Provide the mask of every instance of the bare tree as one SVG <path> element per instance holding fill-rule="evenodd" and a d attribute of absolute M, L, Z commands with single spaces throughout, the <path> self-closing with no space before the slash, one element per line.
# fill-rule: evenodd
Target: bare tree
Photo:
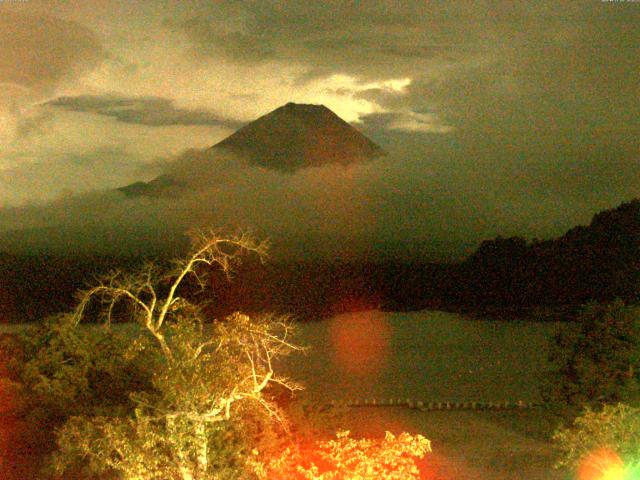
<path fill-rule="evenodd" d="M 208 270 L 203 271 L 202 267 L 209 269 L 214 266 L 220 267 L 225 273 L 229 274 L 233 265 L 243 253 L 253 252 L 264 260 L 267 248 L 266 243 L 258 243 L 251 237 L 245 234 L 235 237 L 223 238 L 210 231 L 206 233 L 196 232 L 192 234 L 192 248 L 186 259 L 174 260 L 174 268 L 168 272 L 161 272 L 155 264 L 147 263 L 142 270 L 133 274 L 126 274 L 120 271 L 114 271 L 100 280 L 98 285 L 79 293 L 79 303 L 75 311 L 76 324 L 82 320 L 88 303 L 96 298 L 106 307 L 103 311 L 106 322 L 111 323 L 114 307 L 121 301 L 131 302 L 135 310 L 135 320 L 142 324 L 156 339 L 166 355 L 170 358 L 171 354 L 162 333 L 162 328 L 167 317 L 176 312 L 196 312 L 198 307 L 185 298 L 179 295 L 179 289 L 189 275 L 196 279 L 201 288 L 204 288 Z M 159 284 L 167 281 L 171 284 L 164 298 L 158 292 Z"/>
<path fill-rule="evenodd" d="M 235 405 L 252 403 L 270 420 L 286 424 L 274 402 L 264 392 L 269 385 L 277 384 L 289 390 L 300 389 L 299 385 L 274 370 L 274 359 L 302 349 L 291 341 L 292 326 L 286 317 L 266 316 L 252 319 L 240 312 L 206 326 L 200 306 L 181 294 L 186 278 L 193 278 L 203 289 L 207 283 L 207 273 L 216 265 L 228 274 L 241 255 L 251 253 L 264 258 L 267 245 L 255 241 L 248 235 L 226 238 L 209 233 L 195 235 L 192 249 L 186 258 L 175 262 L 172 270 L 163 273 L 156 265 L 148 264 L 137 273 L 112 272 L 93 287 L 81 292 L 74 316 L 75 325 L 82 321 L 91 302 L 98 301 L 106 324 L 110 325 L 117 303 L 128 303 L 143 335 L 131 344 L 129 350 L 144 350 L 141 358 L 152 367 L 152 389 L 131 392 L 132 408 L 128 415 L 113 417 L 96 415 L 71 418 L 59 433 L 58 442 L 60 446 L 56 461 L 59 471 L 81 458 L 97 471 L 114 470 L 129 478 L 179 478 L 186 480 L 224 477 L 219 463 L 211 464 L 217 453 L 211 448 L 216 432 L 234 420 Z M 239 475 L 236 470 L 229 478 Z"/>

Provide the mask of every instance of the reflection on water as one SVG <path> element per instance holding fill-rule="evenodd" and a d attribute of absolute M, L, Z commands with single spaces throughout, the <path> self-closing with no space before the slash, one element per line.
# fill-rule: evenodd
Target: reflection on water
<path fill-rule="evenodd" d="M 299 328 L 299 343 L 312 347 L 306 357 L 293 356 L 287 359 L 284 367 L 290 375 L 302 381 L 311 395 L 318 395 L 325 399 L 409 398 L 430 401 L 539 401 L 538 388 L 542 372 L 547 368 L 547 354 L 549 341 L 556 329 L 552 323 L 489 321 L 469 320 L 459 315 L 441 312 L 382 313 L 377 310 L 339 315 L 327 321 L 301 324 Z"/>

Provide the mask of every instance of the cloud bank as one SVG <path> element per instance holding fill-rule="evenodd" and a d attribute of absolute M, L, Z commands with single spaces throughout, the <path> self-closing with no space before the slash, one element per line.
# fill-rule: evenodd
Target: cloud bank
<path fill-rule="evenodd" d="M 547 187 L 533 190 L 535 172 L 518 171 L 482 172 L 488 178 L 478 178 L 476 169 L 485 167 L 469 160 L 465 151 L 452 158 L 450 150 L 443 156 L 434 140 L 429 151 L 404 152 L 392 149 L 387 157 L 351 166 L 331 165 L 302 169 L 294 173 L 283 173 L 252 165 L 239 159 L 207 151 L 190 151 L 167 165 L 166 171 L 173 175 L 178 185 L 161 196 L 131 198 L 112 190 L 59 199 L 52 204 L 4 211 L 0 218 L 1 229 L 26 228 L 31 238 L 40 237 L 38 241 L 24 242 L 19 235 L 0 235 L 0 239 L 14 238 L 11 248 L 26 250 L 50 249 L 68 253 L 148 253 L 175 246 L 183 234 L 193 227 L 214 228 L 223 231 L 247 230 L 272 241 L 274 259 L 321 258 L 421 258 L 427 260 L 448 260 L 464 258 L 484 239 L 496 236 L 524 235 L 530 237 L 555 237 L 577 223 L 588 224 L 591 215 L 624 197 L 624 181 L 617 189 L 603 190 L 599 199 L 596 190 L 589 202 L 580 197 L 571 198 L 562 191 L 550 192 Z M 526 196 L 518 194 L 523 183 L 529 188 Z M 501 190 L 486 188 L 503 181 Z M 558 189 L 566 179 L 555 179 Z M 432 133 L 431 138 L 444 138 Z M 627 186 L 635 181 L 627 179 Z"/>
<path fill-rule="evenodd" d="M 113 225 L 133 214 L 162 221 L 165 208 L 176 218 L 255 226 L 273 237 L 298 238 L 314 237 L 320 246 L 340 241 L 379 243 L 405 238 L 439 245 L 471 242 L 499 234 L 549 238 L 578 223 L 587 223 L 593 213 L 640 195 L 640 104 L 636 98 L 640 87 L 640 8 L 634 2 L 579 2 L 556 0 L 529 2 L 383 2 L 228 1 L 214 2 L 71 0 L 61 3 L 33 0 L 0 3 L 0 183 L 0 207 L 59 201 L 72 193 L 87 194 L 58 209 L 51 206 L 48 217 L 76 225 L 92 217 Z M 188 148 L 207 148 L 229 135 L 239 125 L 288 102 L 325 104 L 391 153 L 387 159 L 351 168 L 327 167 L 285 176 L 245 166 L 205 167 L 220 180 L 179 200 L 124 200 L 111 193 L 89 194 L 92 190 L 108 191 L 138 180 L 147 181 L 171 167 L 173 160 Z M 21 218 L 3 212 L 4 225 L 41 225 L 34 210 L 26 206 Z M 85 212 L 82 202 L 89 202 L 93 213 Z"/>

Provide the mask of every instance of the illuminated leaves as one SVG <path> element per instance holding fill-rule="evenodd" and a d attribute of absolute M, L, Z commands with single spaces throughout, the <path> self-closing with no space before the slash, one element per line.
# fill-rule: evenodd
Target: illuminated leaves
<path fill-rule="evenodd" d="M 422 436 L 403 433 L 397 436 L 387 431 L 384 439 L 352 439 L 349 431 L 339 431 L 333 440 L 317 442 L 313 448 L 295 451 L 287 448 L 279 458 L 272 461 L 260 471 L 262 478 L 276 479 L 319 480 L 406 480 L 421 478 L 416 459 L 422 459 L 431 449 L 430 442 Z"/>
<path fill-rule="evenodd" d="M 595 411 L 587 408 L 582 415 L 576 418 L 570 428 L 559 429 L 554 435 L 553 439 L 562 454 L 557 466 L 565 466 L 576 469 L 580 480 L 599 480 L 615 471 L 620 472 L 619 479 L 633 478 L 624 476 L 629 471 L 640 462 L 640 408 L 630 406 L 622 404 L 604 406 L 603 410 Z"/>
<path fill-rule="evenodd" d="M 46 404 L 57 407 L 60 427 L 57 431 L 57 450 L 53 457 L 58 475 L 81 469 L 88 475 L 114 472 L 123 479 L 235 479 L 247 469 L 243 457 L 253 439 L 243 426 L 248 411 L 264 423 L 273 422 L 286 430 L 286 423 L 273 399 L 264 393 L 271 384 L 295 391 L 299 386 L 274 370 L 275 359 L 301 348 L 291 342 L 291 324 L 286 317 L 270 316 L 254 318 L 238 313 L 206 325 L 201 306 L 183 285 L 188 277 L 204 288 L 207 284 L 206 277 L 213 266 L 228 272 L 244 252 L 263 256 L 265 246 L 244 235 L 227 239 L 208 233 L 195 236 L 192 250 L 186 258 L 175 261 L 172 269 L 165 271 L 150 264 L 133 273 L 114 272 L 83 293 L 74 315 L 65 315 L 45 326 L 29 347 L 36 354 L 22 369 L 22 379 Z M 123 305 L 129 306 L 128 331 L 111 325 L 114 312 Z M 97 308 L 99 317 L 107 320 L 104 327 L 93 328 L 78 325 Z"/>

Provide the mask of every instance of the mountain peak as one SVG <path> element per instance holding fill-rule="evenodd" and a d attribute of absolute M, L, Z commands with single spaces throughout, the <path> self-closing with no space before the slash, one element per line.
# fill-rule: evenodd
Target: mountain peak
<path fill-rule="evenodd" d="M 322 104 L 308 104 L 302 103 L 288 102 L 282 106 L 277 108 L 276 110 L 283 109 L 283 108 L 300 112 L 305 111 L 310 111 L 308 112 L 317 111 L 327 111 L 331 112 L 331 110 Z"/>
<path fill-rule="evenodd" d="M 382 149 L 324 105 L 300 104 L 289 102 L 246 125 L 224 140 L 213 146 L 214 150 L 225 149 L 263 167 L 284 171 L 294 171 L 301 168 L 336 163 L 344 165 L 368 160 L 385 154 Z"/>
<path fill-rule="evenodd" d="M 207 166 L 220 158 L 218 154 L 230 153 L 252 164 L 283 172 L 293 172 L 303 168 L 334 164 L 346 165 L 370 160 L 386 154 L 382 149 L 324 105 L 300 104 L 289 102 L 239 129 L 224 140 L 204 151 L 189 154 L 178 175 L 174 172 L 162 175 L 149 182 L 138 182 L 116 189 L 129 197 L 145 196 L 150 197 L 165 196 L 186 186 L 197 176 L 199 180 L 206 177 Z M 204 173 L 195 176 L 194 171 Z"/>

